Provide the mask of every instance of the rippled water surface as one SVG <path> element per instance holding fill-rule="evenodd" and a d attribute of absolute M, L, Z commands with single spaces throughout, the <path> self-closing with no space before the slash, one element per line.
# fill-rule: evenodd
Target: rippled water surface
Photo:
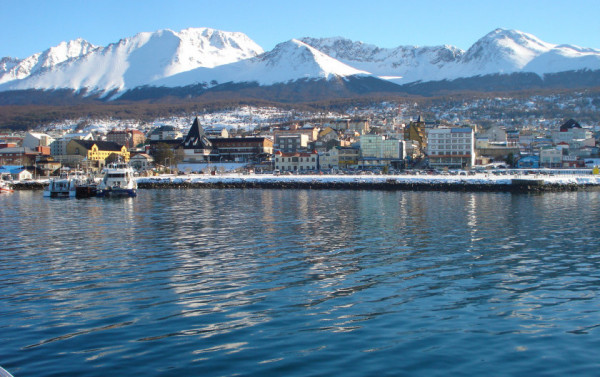
<path fill-rule="evenodd" d="M 474 375 L 597 375 L 600 365 L 600 192 L 528 194 L 480 193 L 274 190 L 142 190 L 137 198 L 120 200 L 54 200 L 43 198 L 41 192 L 18 192 L 0 197 L 0 364 L 16 376 L 182 376 L 281 375 L 291 376 Z"/>

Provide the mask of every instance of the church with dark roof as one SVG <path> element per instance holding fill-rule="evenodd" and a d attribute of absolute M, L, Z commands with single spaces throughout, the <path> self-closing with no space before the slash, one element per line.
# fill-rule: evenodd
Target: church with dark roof
<path fill-rule="evenodd" d="M 213 145 L 209 139 L 206 136 L 201 126 L 200 126 L 198 118 L 195 119 L 187 135 L 184 140 L 182 145 L 184 152 L 184 161 L 189 162 L 201 162 L 210 160 L 210 156 L 213 151 Z"/>
<path fill-rule="evenodd" d="M 204 132 L 197 117 L 191 127 L 181 146 L 184 152 L 183 161 L 189 163 L 215 161 L 213 162 L 226 161 L 249 162 L 251 161 L 258 162 L 271 158 L 270 157 L 273 152 L 273 142 L 270 138 L 260 137 L 208 138 Z"/>

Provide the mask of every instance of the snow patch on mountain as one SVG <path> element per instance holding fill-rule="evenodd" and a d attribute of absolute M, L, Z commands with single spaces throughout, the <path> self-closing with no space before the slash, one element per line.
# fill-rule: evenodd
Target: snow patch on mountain
<path fill-rule="evenodd" d="M 141 33 L 104 47 L 95 46 L 81 39 L 62 43 L 43 52 L 24 59 L 4 58 L 0 59 L 0 91 L 26 89 L 69 89 L 100 93 L 122 92 L 145 85 L 174 87 L 198 84 L 208 87 L 230 82 L 254 82 L 264 85 L 307 79 L 327 79 L 357 75 L 374 75 L 398 84 L 452 79 L 493 74 L 507 74 L 517 72 L 532 72 L 539 75 L 583 69 L 600 70 L 600 50 L 569 45 L 554 45 L 529 34 L 514 30 L 496 29 L 479 40 L 466 51 L 449 45 L 428 47 L 408 46 L 385 48 L 341 38 L 305 38 L 281 43 L 267 53 L 243 33 L 224 32 L 208 28 L 190 28 L 177 32 L 166 30 Z"/>
<path fill-rule="evenodd" d="M 67 42 L 62 42 L 56 46 L 50 48 L 41 53 L 37 53 L 25 59 L 3 58 L 0 64 L 0 83 L 3 83 L 15 80 L 23 79 L 31 75 L 38 74 L 55 66 L 63 62 L 76 58 L 81 57 L 98 48 L 98 47 L 80 38 Z"/>
<path fill-rule="evenodd" d="M 272 50 L 256 57 L 213 68 L 199 68 L 150 83 L 151 86 L 159 86 L 174 87 L 198 84 L 209 87 L 228 82 L 255 82 L 261 85 L 268 85 L 304 79 L 330 79 L 334 77 L 344 77 L 354 75 L 368 75 L 368 72 L 356 69 L 337 60 L 321 52 L 301 41 L 293 39 L 279 44 Z"/>
<path fill-rule="evenodd" d="M 387 49 L 342 38 L 302 38 L 304 42 L 351 66 L 371 72 L 381 78 L 402 84 L 418 81 L 432 81 L 491 74 L 521 72 L 531 72 L 541 75 L 547 73 L 586 69 L 600 69 L 600 50 L 582 48 L 569 45 L 556 45 L 545 42 L 532 35 L 515 30 L 509 30 L 498 28 L 480 39 L 466 51 L 448 45 L 431 47 L 403 46 Z"/>
<path fill-rule="evenodd" d="M 332 38 L 303 38 L 302 41 L 346 64 L 371 73 L 385 79 L 395 78 L 405 82 L 420 80 L 424 77 L 438 78 L 443 76 L 442 70 L 447 64 L 455 61 L 463 55 L 463 51 L 455 47 L 446 45 L 433 47 L 401 46 L 394 48 L 382 48 L 361 42 L 356 42 L 340 37 Z"/>
<path fill-rule="evenodd" d="M 27 89 L 31 88 L 42 89 L 68 88 L 78 90 L 87 88 L 93 91 L 106 92 L 114 90 L 121 91 L 143 85 L 155 80 L 199 67 L 213 67 L 221 64 L 225 64 L 255 56 L 263 52 L 262 48 L 242 33 L 234 33 L 219 31 L 207 28 L 189 28 L 178 33 L 170 30 L 140 33 L 130 38 L 123 39 L 104 48 L 96 48 L 76 59 L 48 62 L 47 69 L 33 72 L 27 76 L 2 85 L 1 90 Z"/>

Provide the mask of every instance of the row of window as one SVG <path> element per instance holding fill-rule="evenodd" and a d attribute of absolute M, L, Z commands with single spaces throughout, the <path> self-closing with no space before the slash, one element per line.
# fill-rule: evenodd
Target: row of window
<path fill-rule="evenodd" d="M 470 140 L 466 140 L 452 139 L 453 140 L 447 139 L 439 139 L 441 140 L 430 139 L 429 142 L 431 144 L 470 144 Z"/>
<path fill-rule="evenodd" d="M 447 151 L 439 150 L 441 151 L 432 150 L 430 153 L 430 155 L 439 155 L 437 154 L 446 155 L 469 155 L 471 154 L 470 151 Z"/>
<path fill-rule="evenodd" d="M 316 162 L 315 157 L 287 157 L 287 162 L 311 162 L 309 161 Z M 281 160 L 281 162 L 286 162 L 286 157 L 282 157 Z M 277 157 L 275 159 L 276 162 L 279 162 L 281 158 Z"/>
<path fill-rule="evenodd" d="M 287 171 L 306 170 L 315 170 L 316 168 L 316 166 L 308 166 L 310 165 L 304 166 L 283 166 L 275 165 L 275 169 L 284 171 L 289 170 Z"/>
<path fill-rule="evenodd" d="M 453 149 L 461 149 L 466 151 L 470 151 L 471 149 L 469 145 L 429 145 L 429 148 L 433 150 L 434 149 L 439 149 L 444 150 L 444 149 L 448 150 Z"/>
<path fill-rule="evenodd" d="M 449 134 L 445 133 L 443 134 L 431 133 L 428 135 L 430 139 L 436 138 L 470 138 L 472 134 L 468 133 L 453 133 Z"/>

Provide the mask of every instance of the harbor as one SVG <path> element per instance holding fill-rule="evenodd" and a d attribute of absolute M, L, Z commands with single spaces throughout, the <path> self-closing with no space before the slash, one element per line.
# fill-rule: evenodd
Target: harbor
<path fill-rule="evenodd" d="M 528 192 L 595 190 L 600 188 L 600 176 L 588 174 L 535 174 L 531 175 L 519 174 L 501 174 L 477 173 L 468 175 L 414 174 L 386 175 L 363 175 L 359 174 L 339 175 L 316 174 L 312 175 L 284 175 L 228 173 L 224 174 L 186 174 L 182 175 L 164 174 L 151 177 L 136 177 L 135 181 L 139 189 L 194 188 L 284 189 L 319 189 L 370 190 L 463 191 L 475 192 L 479 191 Z M 15 183 L 11 186 L 15 190 L 41 190 L 48 185 L 49 180 L 40 179 Z"/>

